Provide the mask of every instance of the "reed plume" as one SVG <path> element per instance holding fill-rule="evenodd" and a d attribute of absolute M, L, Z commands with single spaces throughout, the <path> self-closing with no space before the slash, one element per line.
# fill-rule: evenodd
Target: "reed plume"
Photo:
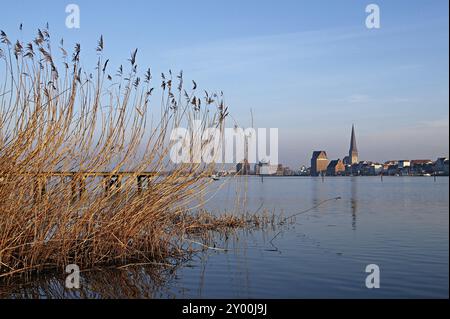
<path fill-rule="evenodd" d="M 81 61 L 81 44 L 76 44 L 70 54 L 64 46 L 64 40 L 59 43 L 60 56 L 55 56 L 49 31 L 45 28 L 37 32 L 37 37 L 28 43 L 11 42 L 6 33 L 0 31 L 0 208 L 0 277 L 59 268 L 74 263 L 83 268 L 109 264 L 122 264 L 134 261 L 142 262 L 174 258 L 183 254 L 182 239 L 189 225 L 183 217 L 195 195 L 206 192 L 215 163 L 174 165 L 169 159 L 171 129 L 180 126 L 192 128 L 194 121 L 201 121 L 200 130 L 191 134 L 201 134 L 206 127 L 223 128 L 228 111 L 221 94 L 207 92 L 205 97 L 196 96 L 197 82 L 190 88 L 184 88 L 182 71 L 174 80 L 171 72 L 161 75 L 161 84 L 153 86 L 153 76 L 148 68 L 141 77 L 137 63 L 138 49 L 133 50 L 126 64 L 119 67 L 117 72 L 110 72 L 109 60 L 103 57 L 105 43 L 102 35 L 96 47 L 97 65 L 94 72 L 83 69 Z M 154 90 L 158 85 L 161 89 L 160 107 L 156 107 L 152 101 Z"/>

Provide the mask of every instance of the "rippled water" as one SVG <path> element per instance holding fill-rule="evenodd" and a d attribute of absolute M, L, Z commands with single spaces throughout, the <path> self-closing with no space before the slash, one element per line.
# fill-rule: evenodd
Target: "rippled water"
<path fill-rule="evenodd" d="M 89 286 L 88 293 L 66 295 L 58 280 L 35 284 L 32 292 L 28 291 L 32 297 L 80 297 L 229 298 L 449 298 L 449 177 L 441 177 L 434 181 L 432 177 L 384 177 L 383 181 L 376 177 L 349 177 L 327 178 L 291 177 L 267 177 L 263 182 L 258 177 L 241 177 L 236 181 L 226 182 L 218 181 L 215 186 L 222 186 L 215 196 L 205 205 L 218 213 L 234 209 L 237 192 L 242 195 L 245 189 L 245 209 L 252 211 L 265 209 L 288 216 L 312 207 L 327 199 L 340 196 L 340 200 L 327 202 L 318 207 L 296 217 L 295 222 L 277 235 L 279 230 L 268 229 L 263 231 L 241 231 L 219 243 L 230 250 L 226 252 L 210 250 L 196 256 L 173 273 L 164 274 L 163 279 L 142 269 L 126 272 L 86 277 L 84 282 Z M 378 264 L 381 274 L 380 289 L 367 289 L 365 285 L 365 267 L 369 264 Z"/>
<path fill-rule="evenodd" d="M 348 177 L 332 178 L 284 177 L 265 178 L 263 183 L 257 177 L 249 177 L 247 186 L 248 206 L 256 208 L 263 204 L 266 208 L 284 211 L 285 215 L 290 215 L 313 206 L 326 199 L 339 196 L 342 200 L 329 202 L 303 215 L 297 216 L 295 227 L 281 233 L 273 242 L 279 250 L 274 252 L 269 242 L 273 234 L 253 233 L 238 241 L 236 252 L 223 254 L 212 253 L 204 263 L 199 262 L 194 268 L 183 269 L 179 274 L 179 284 L 185 288 L 184 297 L 209 297 L 316 298 L 331 297 L 335 298 L 360 297 L 378 298 L 383 297 L 448 297 L 449 283 L 449 177 L 438 178 L 435 183 L 433 178 L 415 177 L 384 177 L 383 181 L 376 177 Z M 229 207 L 233 204 L 235 189 L 245 184 L 242 180 L 238 185 L 229 182 L 209 205 L 218 208 Z M 367 289 L 365 285 L 365 267 L 369 264 L 377 264 L 381 269 L 381 289 Z"/>

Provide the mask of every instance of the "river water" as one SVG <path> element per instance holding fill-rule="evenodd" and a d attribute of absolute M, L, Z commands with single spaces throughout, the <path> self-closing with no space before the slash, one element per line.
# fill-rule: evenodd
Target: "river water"
<path fill-rule="evenodd" d="M 282 228 L 267 228 L 263 230 L 241 231 L 231 235 L 225 240 L 217 240 L 217 246 L 228 251 L 207 249 L 169 274 L 154 276 L 143 269 L 121 272 L 106 272 L 102 275 L 85 275 L 84 281 L 89 288 L 80 293 L 68 292 L 61 287 L 61 280 L 51 277 L 2 297 L 38 297 L 193 298 L 449 298 L 449 177 L 413 177 L 348 177 L 321 178 L 301 177 L 240 177 L 230 181 L 219 180 L 212 185 L 219 190 L 206 204 L 207 208 L 218 213 L 236 211 L 236 195 L 240 196 L 239 210 L 261 213 L 265 210 L 276 215 L 288 216 L 300 213 L 290 224 Z M 380 272 L 380 287 L 371 289 L 366 288 L 366 267 L 370 264 L 376 264 Z M 341 199 L 325 201 L 337 197 Z"/>

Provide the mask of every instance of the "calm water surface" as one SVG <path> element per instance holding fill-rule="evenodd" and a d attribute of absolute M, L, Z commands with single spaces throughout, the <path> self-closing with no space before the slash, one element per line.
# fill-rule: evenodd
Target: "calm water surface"
<path fill-rule="evenodd" d="M 177 298 L 433 298 L 449 298 L 449 177 L 437 178 L 436 182 L 430 177 L 384 177 L 382 182 L 379 177 L 350 177 L 328 178 L 290 177 L 267 177 L 263 183 L 256 177 L 241 177 L 224 184 L 206 206 L 218 213 L 235 209 L 236 193 L 242 194 L 246 190 L 244 210 L 261 212 L 266 209 L 277 214 L 291 215 L 312 207 L 327 199 L 340 196 L 341 200 L 328 202 L 295 218 L 295 223 L 286 228 L 272 241 L 279 230 L 268 229 L 264 231 L 241 231 L 218 244 L 230 250 L 226 252 L 209 250 L 198 255 L 162 280 L 146 273 L 143 269 L 131 273 L 109 274 L 100 280 L 91 280 L 89 292 L 76 297 Z M 381 288 L 368 290 L 365 285 L 365 267 L 369 264 L 378 264 L 381 274 Z M 59 297 L 55 291 L 67 297 L 58 287 L 59 281 L 45 280 L 45 285 L 51 289 L 36 287 L 32 296 Z M 218 181 L 214 186 L 219 186 L 224 181 Z M 116 287 L 111 286 L 111 282 L 118 283 Z"/>
<path fill-rule="evenodd" d="M 263 183 L 257 177 L 248 177 L 247 190 L 248 206 L 257 209 L 263 203 L 265 208 L 281 211 L 288 215 L 304 210 L 332 197 L 340 196 L 342 200 L 329 202 L 305 214 L 297 216 L 294 227 L 281 233 L 273 242 L 278 251 L 274 251 L 269 241 L 275 234 L 253 233 L 236 243 L 237 250 L 232 253 L 211 254 L 204 264 L 200 263 L 193 268 L 183 269 L 179 274 L 179 284 L 187 289 L 185 297 L 301 298 L 394 297 L 449 297 L 449 177 L 438 178 L 436 182 L 426 177 L 384 177 L 383 182 L 378 177 L 358 177 L 326 178 L 290 177 L 265 178 Z M 210 205 L 218 209 L 232 206 L 237 188 L 242 190 L 244 181 L 225 185 Z M 381 274 L 381 289 L 367 289 L 365 285 L 365 267 L 369 264 L 378 264 Z"/>

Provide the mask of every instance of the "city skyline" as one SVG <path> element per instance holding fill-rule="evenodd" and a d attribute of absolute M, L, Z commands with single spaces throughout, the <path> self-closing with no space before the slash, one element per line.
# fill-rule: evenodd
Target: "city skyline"
<path fill-rule="evenodd" d="M 352 163 L 357 163 L 363 161 L 379 163 L 385 163 L 391 161 L 408 160 L 429 159 L 431 160 L 442 157 L 448 157 L 448 153 L 442 154 L 437 154 L 425 155 L 421 157 L 414 156 L 410 157 L 400 157 L 396 158 L 394 157 L 390 158 L 385 154 L 379 154 L 378 159 L 370 158 L 361 158 L 358 145 L 360 144 L 355 141 L 359 140 L 359 135 L 356 139 L 356 128 L 355 124 L 352 124 L 350 138 L 347 142 L 347 144 L 350 140 L 350 146 L 347 151 L 342 150 L 331 152 L 326 148 L 317 148 L 310 151 L 309 157 L 307 163 L 301 163 L 300 166 L 304 166 L 308 167 L 310 162 L 311 156 L 314 156 L 314 152 L 318 152 L 320 150 L 326 152 L 329 159 L 333 159 L 342 160 L 345 164 L 348 159 L 353 157 Z M 364 149 L 371 146 L 367 145 L 361 149 Z M 293 169 L 299 166 L 294 164 Z M 280 163 L 284 164 L 281 160 Z M 332 146 L 331 149 L 335 149 Z"/>
<path fill-rule="evenodd" d="M 281 162 L 278 164 L 293 171 L 302 174 L 301 170 L 310 168 L 312 176 L 318 176 L 320 172 L 326 172 L 330 169 L 329 164 L 333 164 L 333 167 L 338 165 L 343 171 L 345 167 L 349 168 L 355 166 L 367 165 L 390 166 L 394 166 L 402 162 L 409 162 L 413 163 L 415 162 L 421 165 L 425 163 L 429 164 L 441 161 L 449 160 L 447 155 L 439 156 L 431 156 L 419 158 L 392 158 L 385 160 L 379 161 L 371 159 L 363 159 L 359 158 L 359 153 L 358 149 L 357 136 L 354 123 L 352 124 L 351 129 L 348 152 L 341 156 L 329 156 L 327 149 L 312 149 L 309 163 L 298 166 L 290 166 Z M 241 170 L 237 168 L 237 172 Z M 301 171 L 297 171 L 299 167 Z M 244 173 L 245 176 L 248 173 Z"/>

